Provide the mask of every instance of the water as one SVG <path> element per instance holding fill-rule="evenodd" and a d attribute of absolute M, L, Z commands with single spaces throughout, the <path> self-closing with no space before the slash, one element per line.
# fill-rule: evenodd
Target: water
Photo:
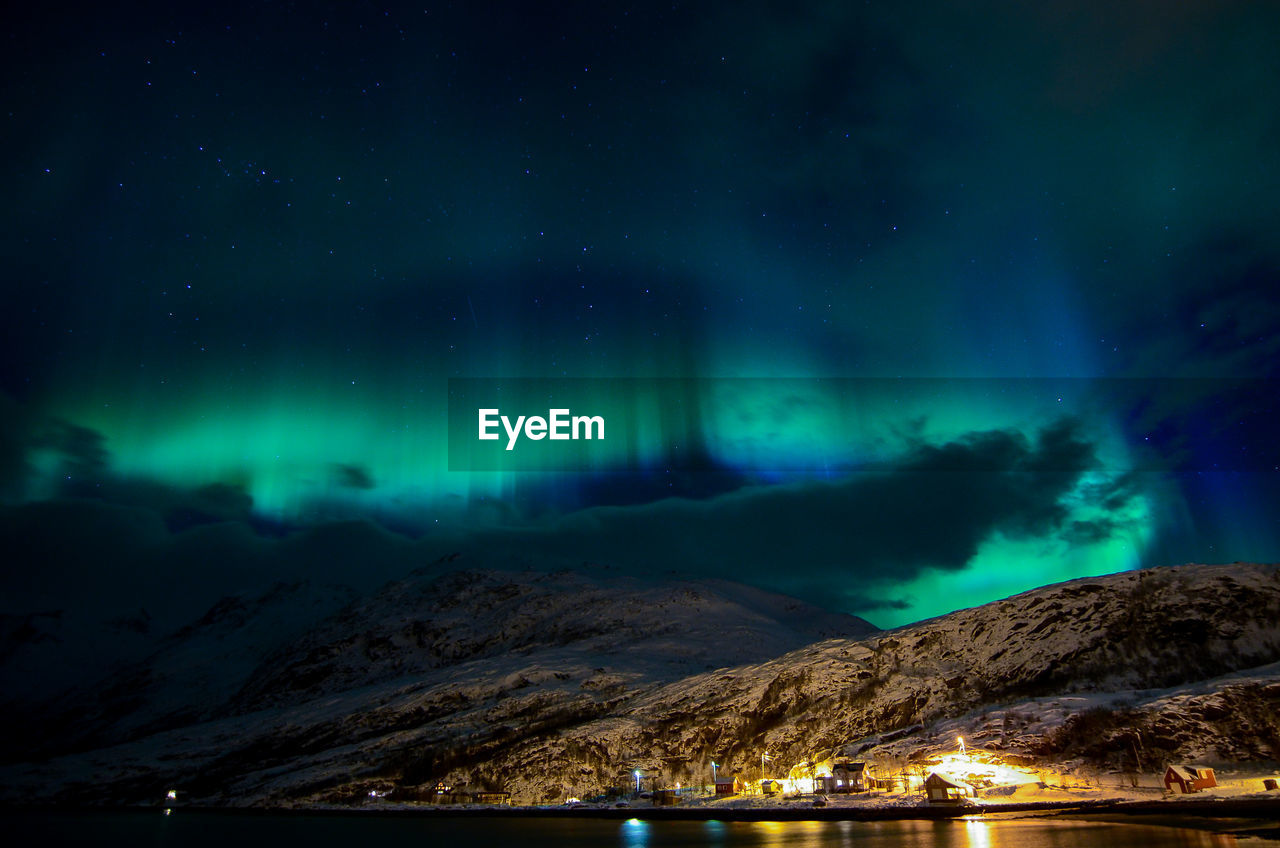
<path fill-rule="evenodd" d="M 943 848 L 1074 848 L 1091 845 L 1112 848 L 1157 848 L 1161 846 L 1233 846 L 1259 842 L 1230 834 L 1137 819 L 1120 823 L 1031 817 L 936 821 L 858 822 L 660 822 L 530 818 L 436 818 L 405 816 L 280 815 L 212 814 L 178 810 L 167 816 L 160 813 L 8 813 L 2 822 L 8 844 L 127 846 L 131 848 L 247 848 L 301 845 L 311 848 L 353 848 L 357 846 L 502 846 L 506 848 L 675 848 L 739 848 L 843 846 L 854 848 L 908 848 L 913 845 Z M 1256 822 L 1235 822 L 1241 830 L 1260 826 Z M 1218 819 L 1216 829 L 1231 830 L 1230 824 Z"/>

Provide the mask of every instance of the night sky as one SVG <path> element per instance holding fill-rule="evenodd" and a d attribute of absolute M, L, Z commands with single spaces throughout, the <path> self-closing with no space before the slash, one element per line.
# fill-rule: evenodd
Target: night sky
<path fill-rule="evenodd" d="M 891 626 L 1072 577 L 1189 561 L 1280 560 L 1280 487 L 1272 439 L 1280 349 L 1279 5 L 1118 1 L 1114 3 L 287 4 L 49 5 L 7 14 L 3 35 L 4 300 L 0 316 L 0 535 L 5 613 L 61 608 L 92 616 L 145 606 L 161 627 L 181 624 L 221 595 L 303 577 L 368 587 L 458 550 L 468 564 L 724 577 L 778 589 Z M 449 471 L 446 440 L 447 379 L 457 377 L 597 377 L 754 378 L 756 415 L 725 422 L 708 396 L 695 423 L 645 429 L 639 465 L 542 472 Z M 856 424 L 768 386 L 823 388 L 810 378 L 901 378 L 905 381 Z M 919 392 L 915 379 L 1018 378 L 1022 390 L 1047 377 L 1057 409 L 968 391 Z M 669 453 L 677 440 L 696 442 L 699 468 L 672 467 Z"/>

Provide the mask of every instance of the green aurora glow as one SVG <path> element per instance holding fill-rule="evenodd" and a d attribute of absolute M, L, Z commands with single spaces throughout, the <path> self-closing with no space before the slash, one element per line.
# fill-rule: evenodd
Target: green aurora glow
<path fill-rule="evenodd" d="M 10 267 L 4 315 L 0 486 L 19 550 L 28 542 L 27 507 L 75 502 L 152 511 L 167 535 L 147 550 L 224 530 L 259 556 L 304 535 L 368 521 L 417 559 L 464 549 L 507 562 L 598 563 L 636 571 L 738 577 L 896 625 L 1057 580 L 1182 561 L 1280 558 L 1268 426 L 1276 398 L 1199 386 L 1186 396 L 1154 391 L 1119 404 L 1091 390 L 1097 378 L 1276 378 L 1280 333 L 1275 77 L 1280 76 L 1276 6 L 1180 6 L 1153 17 L 1141 2 L 1085 10 L 1000 2 L 972 10 L 937 3 L 906 17 L 890 6 L 829 3 L 797 8 L 728 4 L 673 9 L 465 10 L 227 8 L 204 20 L 170 8 L 125 33 L 105 9 L 69 22 L 36 10 L 8 59 L 7 216 L 0 237 Z M 458 377 L 736 378 L 699 383 L 685 416 L 659 417 L 647 405 L 601 401 L 620 434 L 592 472 L 450 472 L 446 432 L 447 380 Z M 1044 434 L 1064 422 L 1097 463 L 1088 471 L 931 477 L 930 457 L 1054 459 Z M 956 378 L 937 392 L 844 401 L 816 378 Z M 966 378 L 1032 378 L 1021 392 L 974 395 Z M 675 448 L 698 452 L 709 468 L 684 474 L 669 462 Z M 1175 473 L 1150 471 L 1149 455 L 1181 457 Z M 209 486 L 230 504 L 189 509 Z"/>

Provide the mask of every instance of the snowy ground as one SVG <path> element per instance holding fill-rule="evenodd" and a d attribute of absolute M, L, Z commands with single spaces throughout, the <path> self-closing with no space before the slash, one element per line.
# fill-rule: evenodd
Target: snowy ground
<path fill-rule="evenodd" d="M 1280 770 L 1250 765 L 1218 773 L 1219 786 L 1189 795 L 1165 792 L 1156 775 L 1145 775 L 1137 788 L 1117 781 L 1086 783 L 1066 775 L 1053 776 L 1059 783 L 1035 783 L 999 788 L 993 794 L 965 802 L 964 808 L 980 808 L 985 812 L 997 812 L 1003 807 L 1024 807 L 1029 804 L 1058 806 L 1104 802 L 1166 802 L 1172 807 L 1184 801 L 1233 800 L 1267 800 L 1275 802 L 1280 815 L 1280 791 L 1265 791 L 1262 779 L 1280 776 Z M 949 806 L 929 804 L 921 792 L 875 792 L 846 795 L 820 795 L 766 796 L 749 794 L 724 797 L 705 795 L 685 795 L 681 799 L 678 809 L 708 813 L 735 811 L 765 813 L 772 810 L 792 813 L 807 809 L 851 812 Z M 629 810 L 642 815 L 647 811 L 672 809 L 656 806 L 647 798 L 630 798 L 619 801 L 593 803 L 577 802 L 563 805 L 506 809 L 583 811 Z M 410 804 L 372 799 L 363 808 L 393 811 L 467 810 L 476 811 L 494 808 L 481 805 L 442 805 Z"/>

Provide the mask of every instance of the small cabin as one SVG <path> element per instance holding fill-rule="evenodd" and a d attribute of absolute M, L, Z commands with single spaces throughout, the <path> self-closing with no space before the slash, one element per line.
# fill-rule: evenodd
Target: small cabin
<path fill-rule="evenodd" d="M 448 804 L 467 804 L 473 799 L 466 783 L 454 785 L 441 780 L 436 782 L 424 791 L 420 791 L 419 796 L 416 800 L 424 800 L 429 803 Z"/>
<path fill-rule="evenodd" d="M 1170 765 L 1167 769 L 1164 776 L 1164 784 L 1166 791 L 1174 791 L 1175 787 L 1182 794 L 1188 794 L 1217 786 L 1216 778 L 1212 768 L 1202 766 L 1182 765 Z"/>
<path fill-rule="evenodd" d="M 503 791 L 483 791 L 472 794 L 472 802 L 477 804 L 506 805 L 510 805 L 510 793 Z"/>
<path fill-rule="evenodd" d="M 715 795 L 734 795 L 741 794 L 745 788 L 745 783 L 738 775 L 732 776 L 717 776 L 715 783 Z"/>
<path fill-rule="evenodd" d="M 680 804 L 680 799 L 676 789 L 661 789 L 652 793 L 652 802 L 654 806 L 674 806 Z"/>
<path fill-rule="evenodd" d="M 760 782 L 761 793 L 766 796 L 771 796 L 776 795 L 784 791 L 783 781 L 775 779 L 762 779 Z"/>
<path fill-rule="evenodd" d="M 828 794 L 862 792 L 871 789 L 874 784 L 871 764 L 864 762 L 835 762 L 832 767 L 832 775 L 815 778 L 815 791 L 820 791 Z"/>
<path fill-rule="evenodd" d="M 973 788 L 965 783 L 945 776 L 937 772 L 932 772 L 925 778 L 924 783 L 927 799 L 931 803 L 958 803 L 974 795 Z"/>

